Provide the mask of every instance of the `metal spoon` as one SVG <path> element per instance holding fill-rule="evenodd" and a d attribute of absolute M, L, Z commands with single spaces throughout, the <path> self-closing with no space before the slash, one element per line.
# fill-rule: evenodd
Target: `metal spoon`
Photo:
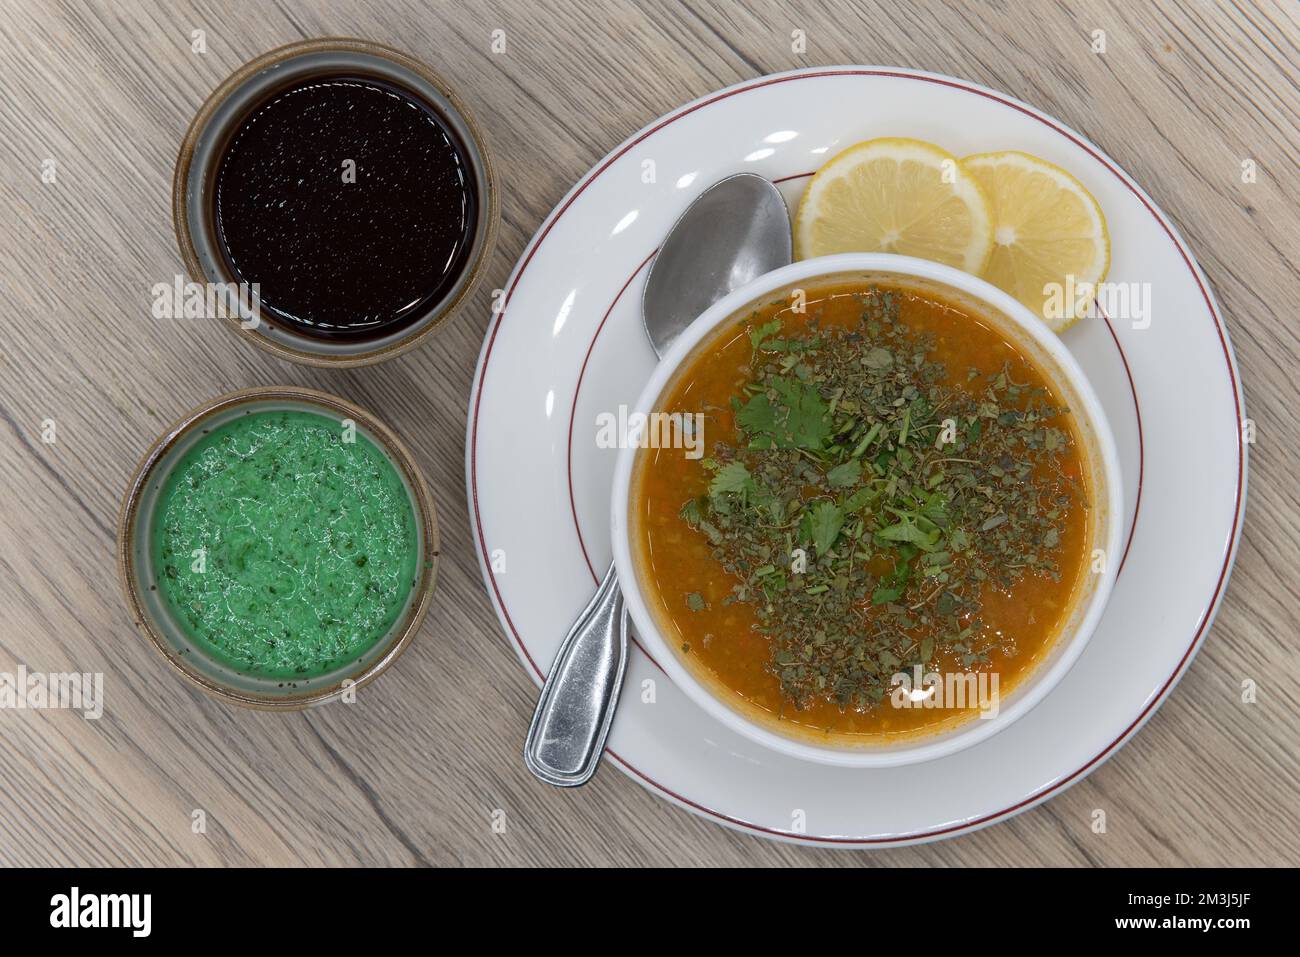
<path fill-rule="evenodd" d="M 644 329 L 661 359 L 677 336 L 708 307 L 734 289 L 792 261 L 789 214 L 778 190 L 769 180 L 750 172 L 727 177 L 705 190 L 676 221 L 651 267 L 642 298 Z M 614 714 L 626 664 L 628 619 L 612 564 L 591 601 L 574 623 L 559 650 L 548 675 L 529 729 L 524 752 L 526 766 L 541 780 L 563 788 L 585 784 L 595 772 Z"/>

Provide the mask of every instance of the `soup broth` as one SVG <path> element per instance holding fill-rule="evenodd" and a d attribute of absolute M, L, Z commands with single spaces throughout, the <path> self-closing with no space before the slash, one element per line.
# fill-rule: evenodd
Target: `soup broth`
<path fill-rule="evenodd" d="M 692 457 L 679 448 L 643 448 L 634 467 L 630 519 L 641 584 L 664 635 L 690 669 L 736 708 L 785 734 L 872 745 L 946 730 L 986 710 L 1044 661 L 1082 592 L 1090 547 L 1086 464 L 1075 426 L 1043 372 L 985 319 L 926 290 L 860 281 L 804 290 L 805 300 L 779 298 L 735 319 L 697 349 L 666 388 L 658 410 L 703 418 L 702 455 Z M 913 679 L 930 674 L 958 677 L 972 693 L 981 674 L 995 700 L 971 693 L 963 702 Z"/>

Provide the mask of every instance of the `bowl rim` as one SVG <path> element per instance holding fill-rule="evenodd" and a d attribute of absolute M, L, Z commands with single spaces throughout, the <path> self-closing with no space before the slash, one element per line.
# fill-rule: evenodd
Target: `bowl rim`
<path fill-rule="evenodd" d="M 445 97 L 469 134 L 468 150 L 482 171 L 485 187 L 482 199 L 481 249 L 469 263 L 460 286 L 432 307 L 435 317 L 424 325 L 414 325 L 392 342 L 344 355 L 319 352 L 278 341 L 243 325 L 238 315 L 227 315 L 222 321 L 247 341 L 283 359 L 315 367 L 346 368 L 374 364 L 409 351 L 449 321 L 479 288 L 494 253 L 500 218 L 500 201 L 491 152 L 481 127 L 463 101 L 434 69 L 396 48 L 366 40 L 338 35 L 296 41 L 273 48 L 242 64 L 209 94 L 191 120 L 179 148 L 172 179 L 172 218 L 177 245 L 189 280 L 204 283 L 216 281 L 205 272 L 192 236 L 187 202 L 188 184 L 196 147 L 214 114 L 229 96 L 258 74 L 305 55 L 332 52 L 355 53 L 384 59 L 422 79 Z M 219 281 L 232 282 L 233 277 L 223 275 Z"/>
<path fill-rule="evenodd" d="M 437 578 L 440 545 L 436 511 L 423 472 L 408 449 L 388 426 L 360 406 L 320 390 L 293 386 L 261 386 L 226 393 L 198 405 L 171 423 L 142 456 L 130 479 L 120 507 L 116 540 L 118 577 L 126 605 L 138 630 L 146 634 L 155 650 L 187 680 L 214 697 L 250 709 L 272 711 L 295 711 L 318 705 L 371 682 L 409 646 L 429 610 Z M 269 401 L 296 402 L 315 407 L 326 413 L 352 419 L 368 433 L 408 483 L 424 540 L 414 599 L 403 623 L 394 632 L 385 651 L 359 672 L 342 677 L 336 683 L 282 696 L 259 695 L 225 685 L 189 666 L 185 656 L 173 655 L 144 601 L 142 588 L 133 559 L 136 522 L 143 493 L 161 459 L 179 442 L 214 415 L 240 405 Z"/>
<path fill-rule="evenodd" d="M 1092 543 L 1107 555 L 1105 570 L 1086 600 L 1086 609 L 1073 633 L 1058 636 L 1053 651 L 1055 658 L 1029 673 L 1034 683 L 1001 707 L 995 718 L 969 720 L 950 730 L 876 749 L 848 749 L 817 745 L 772 731 L 728 704 L 685 666 L 665 641 L 643 595 L 630 540 L 629 504 L 633 471 L 638 449 L 624 441 L 615 466 L 611 507 L 611 543 L 624 599 L 640 639 L 653 660 L 691 700 L 732 730 L 778 753 L 822 764 L 858 768 L 903 766 L 948 756 L 985 740 L 1027 714 L 1057 685 L 1081 655 L 1105 610 L 1118 570 L 1117 557 L 1125 515 L 1117 446 L 1103 408 L 1083 370 L 1057 335 L 1021 303 L 983 279 L 937 262 L 885 253 L 844 253 L 797 261 L 758 278 L 721 298 L 692 322 L 660 360 L 629 412 L 629 418 L 652 411 L 668 382 L 697 345 L 722 324 L 762 296 L 798 281 L 828 278 L 850 272 L 890 274 L 949 286 L 1004 315 L 1056 363 L 1083 406 L 1081 418 L 1092 434 L 1098 458 L 1092 467 L 1106 487 L 1093 497 L 1106 508 L 1105 541 Z"/>

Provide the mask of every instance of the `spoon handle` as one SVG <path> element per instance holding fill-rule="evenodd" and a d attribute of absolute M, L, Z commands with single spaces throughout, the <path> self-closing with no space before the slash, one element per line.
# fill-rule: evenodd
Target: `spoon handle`
<path fill-rule="evenodd" d="M 527 737 L 524 755 L 527 768 L 542 781 L 561 787 L 574 787 L 586 783 L 594 773 L 602 753 L 618 698 L 627 659 L 627 617 L 615 570 L 612 564 L 593 599 L 574 623 L 561 646 L 546 679 Z"/>

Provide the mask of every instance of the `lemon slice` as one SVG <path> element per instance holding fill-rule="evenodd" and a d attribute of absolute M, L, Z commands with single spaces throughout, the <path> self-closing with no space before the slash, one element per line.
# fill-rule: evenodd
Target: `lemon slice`
<path fill-rule="evenodd" d="M 883 138 L 859 143 L 835 155 L 815 175 L 805 191 L 796 216 L 794 238 L 796 259 L 846 252 L 889 252 L 937 261 L 977 274 L 984 266 L 992 249 L 993 230 L 990 206 L 974 178 L 967 173 L 955 157 L 933 144 L 913 139 Z"/>
<path fill-rule="evenodd" d="M 1075 177 L 1049 162 L 1025 153 L 1011 151 L 971 155 L 962 160 L 963 167 L 976 179 L 990 201 L 994 225 L 994 248 L 981 276 L 1019 300 L 1059 334 L 1083 316 L 1109 268 L 1110 244 L 1105 218 L 1095 198 Z"/>

